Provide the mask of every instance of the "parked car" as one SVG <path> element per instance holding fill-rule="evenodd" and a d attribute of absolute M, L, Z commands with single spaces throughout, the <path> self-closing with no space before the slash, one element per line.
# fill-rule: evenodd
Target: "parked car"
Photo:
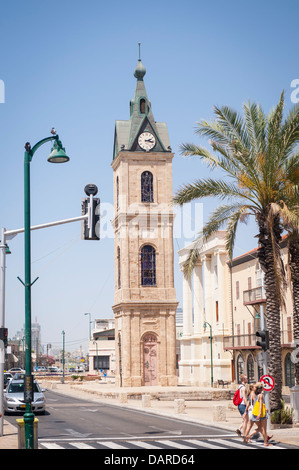
<path fill-rule="evenodd" d="M 15 375 L 17 373 L 25 373 L 25 370 L 21 369 L 23 368 L 16 367 L 15 368 L 11 368 L 8 372 L 12 374 L 13 375 Z"/>
<path fill-rule="evenodd" d="M 51 373 L 58 373 L 59 371 L 58 367 L 52 366 L 54 367 L 48 367 L 48 371 Z"/>
<path fill-rule="evenodd" d="M 5 372 L 4 375 L 4 387 L 5 389 L 13 378 L 13 375 L 11 373 L 7 372 Z"/>
<path fill-rule="evenodd" d="M 24 380 L 17 380 L 13 379 L 8 386 L 4 393 L 4 410 L 5 414 L 10 413 L 18 413 L 25 412 L 26 406 L 24 402 Z M 45 412 L 46 400 L 43 392 L 36 381 L 34 381 L 34 400 L 32 403 L 32 411 L 36 413 L 44 414 Z"/>
<path fill-rule="evenodd" d="M 36 370 L 38 372 L 47 372 L 47 368 L 44 366 L 38 366 Z"/>

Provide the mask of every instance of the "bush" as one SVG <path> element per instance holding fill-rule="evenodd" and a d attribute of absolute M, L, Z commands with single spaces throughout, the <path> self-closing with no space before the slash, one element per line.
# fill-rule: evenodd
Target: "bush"
<path fill-rule="evenodd" d="M 271 415 L 271 423 L 274 424 L 292 424 L 293 422 L 293 418 L 294 410 L 291 408 L 285 406 L 285 402 L 281 399 L 282 408 L 278 410 L 275 410 Z"/>
<path fill-rule="evenodd" d="M 80 375 L 73 375 L 71 376 L 72 380 L 75 380 L 80 379 L 82 382 L 84 378 L 84 376 Z"/>

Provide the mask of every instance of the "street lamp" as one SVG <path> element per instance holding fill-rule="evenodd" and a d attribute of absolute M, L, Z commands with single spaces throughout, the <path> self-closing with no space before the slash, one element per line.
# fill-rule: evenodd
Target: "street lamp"
<path fill-rule="evenodd" d="M 89 341 L 91 341 L 91 322 L 92 324 L 91 317 L 91 313 L 87 312 L 88 313 L 84 313 L 84 315 L 89 315 Z"/>
<path fill-rule="evenodd" d="M 26 410 L 24 416 L 25 440 L 26 449 L 34 449 L 34 434 L 33 430 L 34 416 L 31 404 L 33 400 L 33 382 L 31 356 L 31 287 L 38 278 L 31 282 L 31 260 L 30 205 L 30 164 L 34 154 L 40 146 L 54 139 L 54 143 L 48 161 L 52 163 L 63 163 L 69 161 L 69 158 L 66 154 L 58 135 L 54 129 L 51 130 L 52 136 L 43 139 L 32 147 L 28 141 L 25 145 L 24 166 L 24 238 L 25 278 L 25 282 L 21 281 L 25 288 L 25 370 L 24 393 L 24 400 L 26 404 Z"/>
<path fill-rule="evenodd" d="M 210 341 L 211 357 L 211 387 L 213 387 L 213 359 L 212 342 L 213 337 L 212 334 L 212 326 L 206 320 L 203 325 L 203 328 L 206 328 L 208 324 L 210 328 L 210 335 L 209 337 Z"/>
<path fill-rule="evenodd" d="M 64 383 L 65 375 L 65 332 L 63 329 L 62 333 L 63 337 L 63 349 L 62 362 L 63 374 L 61 382 Z"/>
<path fill-rule="evenodd" d="M 96 356 L 97 370 L 97 375 L 98 373 L 98 346 L 97 341 L 93 341 L 93 344 L 97 345 L 96 346 Z"/>

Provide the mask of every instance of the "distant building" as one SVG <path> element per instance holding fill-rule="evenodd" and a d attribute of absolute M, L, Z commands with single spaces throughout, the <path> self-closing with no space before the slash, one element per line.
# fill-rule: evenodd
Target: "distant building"
<path fill-rule="evenodd" d="M 105 373 L 115 374 L 115 318 L 111 319 L 95 319 L 95 326 L 91 333 L 92 337 L 91 341 L 89 343 L 89 373 L 96 373 L 102 371 Z"/>

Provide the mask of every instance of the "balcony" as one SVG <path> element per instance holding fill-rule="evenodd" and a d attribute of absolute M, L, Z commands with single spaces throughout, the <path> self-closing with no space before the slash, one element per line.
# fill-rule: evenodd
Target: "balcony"
<path fill-rule="evenodd" d="M 258 346 L 256 346 L 256 334 L 243 334 L 245 335 L 225 336 L 223 338 L 223 350 L 234 350 L 251 349 L 249 350 L 262 349 Z M 293 336 L 291 330 L 285 330 L 281 332 L 281 348 L 294 348 L 293 340 L 294 342 Z"/>
<path fill-rule="evenodd" d="M 243 349 L 261 349 L 255 344 L 256 342 L 256 335 L 254 334 L 244 334 L 246 335 L 224 336 L 223 339 L 223 348 L 224 350 Z"/>
<path fill-rule="evenodd" d="M 266 298 L 264 286 L 263 286 L 245 291 L 243 291 L 243 304 L 246 305 L 258 304 L 266 302 Z"/>

